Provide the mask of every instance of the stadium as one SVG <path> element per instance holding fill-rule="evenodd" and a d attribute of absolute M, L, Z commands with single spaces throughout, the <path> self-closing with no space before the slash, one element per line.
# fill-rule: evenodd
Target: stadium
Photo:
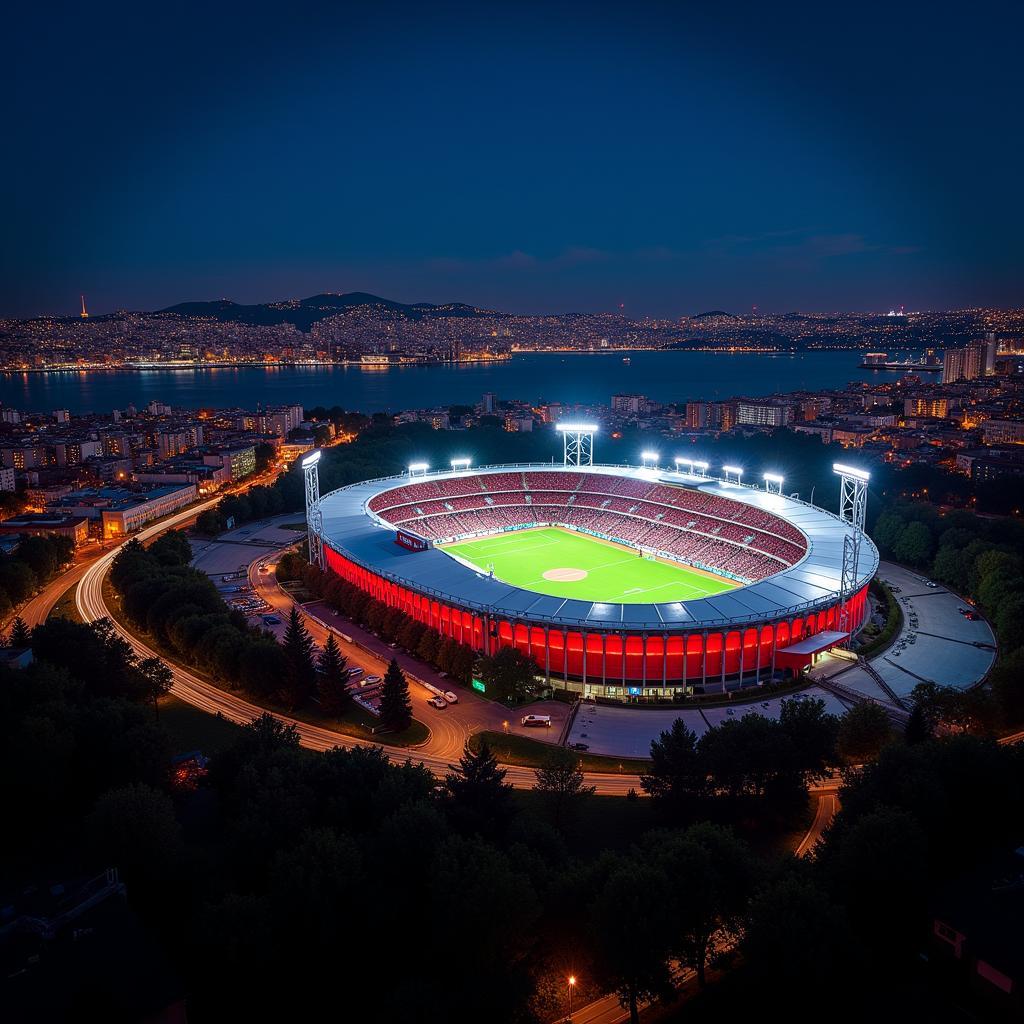
<path fill-rule="evenodd" d="M 468 460 L 454 460 L 451 470 L 431 473 L 425 464 L 413 464 L 407 474 L 358 483 L 319 497 L 315 454 L 304 461 L 312 559 L 388 605 L 403 611 L 443 634 L 488 655 L 512 646 L 531 658 L 549 685 L 620 700 L 660 700 L 727 691 L 779 679 L 807 667 L 823 652 L 846 643 L 863 625 L 867 611 L 867 585 L 878 568 L 878 551 L 862 529 L 867 473 L 837 465 L 843 487 L 840 517 L 782 492 L 782 479 L 768 472 L 761 487 L 742 484 L 738 467 L 721 467 L 721 477 L 710 476 L 708 465 L 678 459 L 674 471 L 656 467 L 654 453 L 645 453 L 643 467 L 593 465 L 567 442 L 565 463 L 470 467 Z"/>

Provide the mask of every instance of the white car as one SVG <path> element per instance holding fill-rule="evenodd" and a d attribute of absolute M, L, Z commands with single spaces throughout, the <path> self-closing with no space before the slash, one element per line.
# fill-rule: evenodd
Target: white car
<path fill-rule="evenodd" d="M 428 699 L 428 703 L 438 709 L 446 709 L 448 705 L 445 699 L 440 696 L 433 696 Z"/>
<path fill-rule="evenodd" d="M 448 704 L 458 704 L 458 696 L 455 692 L 451 691 L 445 691 L 442 695 L 445 700 Z"/>

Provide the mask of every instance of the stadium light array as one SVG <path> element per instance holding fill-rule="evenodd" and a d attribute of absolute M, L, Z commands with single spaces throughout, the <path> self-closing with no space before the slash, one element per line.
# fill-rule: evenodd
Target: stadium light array
<path fill-rule="evenodd" d="M 599 429 L 598 425 L 589 423 L 560 423 L 556 425 L 556 429 L 560 431 L 586 433 L 595 433 Z"/>
<path fill-rule="evenodd" d="M 459 457 L 451 460 L 450 464 L 453 469 L 467 469 L 471 464 L 471 459 L 468 457 Z"/>
<path fill-rule="evenodd" d="M 417 462 L 409 464 L 408 469 L 409 475 L 411 476 L 419 474 L 425 474 L 430 468 L 428 463 L 424 462 Z"/>
<path fill-rule="evenodd" d="M 318 462 L 322 454 L 321 450 L 317 449 L 303 458 L 301 462 L 301 468 L 304 470 L 315 466 Z"/>
<path fill-rule="evenodd" d="M 867 481 L 871 478 L 868 472 L 858 468 L 849 466 L 844 464 L 837 463 L 833 465 L 833 471 L 838 474 L 850 476 L 863 481 Z"/>
<path fill-rule="evenodd" d="M 659 453 L 651 450 L 648 450 L 641 452 L 641 457 L 644 464 L 651 463 L 657 464 Z"/>
<path fill-rule="evenodd" d="M 784 481 L 784 477 L 778 474 L 767 472 L 765 472 L 762 477 L 767 481 L 781 485 Z"/>
<path fill-rule="evenodd" d="M 737 475 L 738 476 L 742 476 L 743 470 L 741 467 L 737 467 L 728 465 L 723 465 L 722 468 L 723 472 Z"/>

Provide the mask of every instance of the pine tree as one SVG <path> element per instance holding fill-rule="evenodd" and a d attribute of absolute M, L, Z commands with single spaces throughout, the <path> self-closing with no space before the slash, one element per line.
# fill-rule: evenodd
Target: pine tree
<path fill-rule="evenodd" d="M 557 828 L 566 824 L 582 801 L 595 793 L 596 787 L 586 785 L 579 758 L 564 748 L 556 746 L 542 768 L 536 770 L 537 782 L 533 790 L 541 795 Z"/>
<path fill-rule="evenodd" d="M 9 641 L 9 647 L 16 649 L 21 649 L 28 648 L 31 644 L 31 632 L 20 614 L 14 621 L 10 632 Z"/>
<path fill-rule="evenodd" d="M 511 801 L 512 787 L 504 781 L 507 773 L 499 765 L 486 740 L 481 740 L 479 748 L 475 753 L 467 742 L 459 762 L 446 776 L 443 786 L 454 822 L 467 832 L 474 832 L 489 837 L 499 836 L 504 832 L 514 810 Z"/>
<path fill-rule="evenodd" d="M 385 675 L 381 694 L 380 715 L 382 725 L 390 731 L 402 732 L 412 724 L 412 708 L 407 681 L 396 659 L 392 658 Z"/>
<path fill-rule="evenodd" d="M 351 703 L 351 699 L 347 689 L 348 677 L 346 669 L 347 659 L 341 652 L 333 633 L 329 633 L 328 638 L 322 649 L 318 662 L 318 694 L 322 710 L 333 717 L 339 717 L 347 711 Z"/>
<path fill-rule="evenodd" d="M 281 699 L 285 704 L 294 709 L 302 705 L 312 694 L 316 679 L 316 671 L 314 659 L 314 643 L 300 616 L 297 607 L 293 604 L 283 642 L 286 669 L 280 692 Z"/>

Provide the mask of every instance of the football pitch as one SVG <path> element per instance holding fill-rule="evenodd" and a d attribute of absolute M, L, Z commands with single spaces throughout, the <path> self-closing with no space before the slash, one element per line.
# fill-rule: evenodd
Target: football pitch
<path fill-rule="evenodd" d="M 573 531 L 552 527 L 508 532 L 490 537 L 444 545 L 443 550 L 457 556 L 485 573 L 492 570 L 496 578 L 515 586 L 547 595 L 607 603 L 655 603 L 692 600 L 734 589 L 739 584 L 679 564 L 642 559 L 636 551 Z"/>

